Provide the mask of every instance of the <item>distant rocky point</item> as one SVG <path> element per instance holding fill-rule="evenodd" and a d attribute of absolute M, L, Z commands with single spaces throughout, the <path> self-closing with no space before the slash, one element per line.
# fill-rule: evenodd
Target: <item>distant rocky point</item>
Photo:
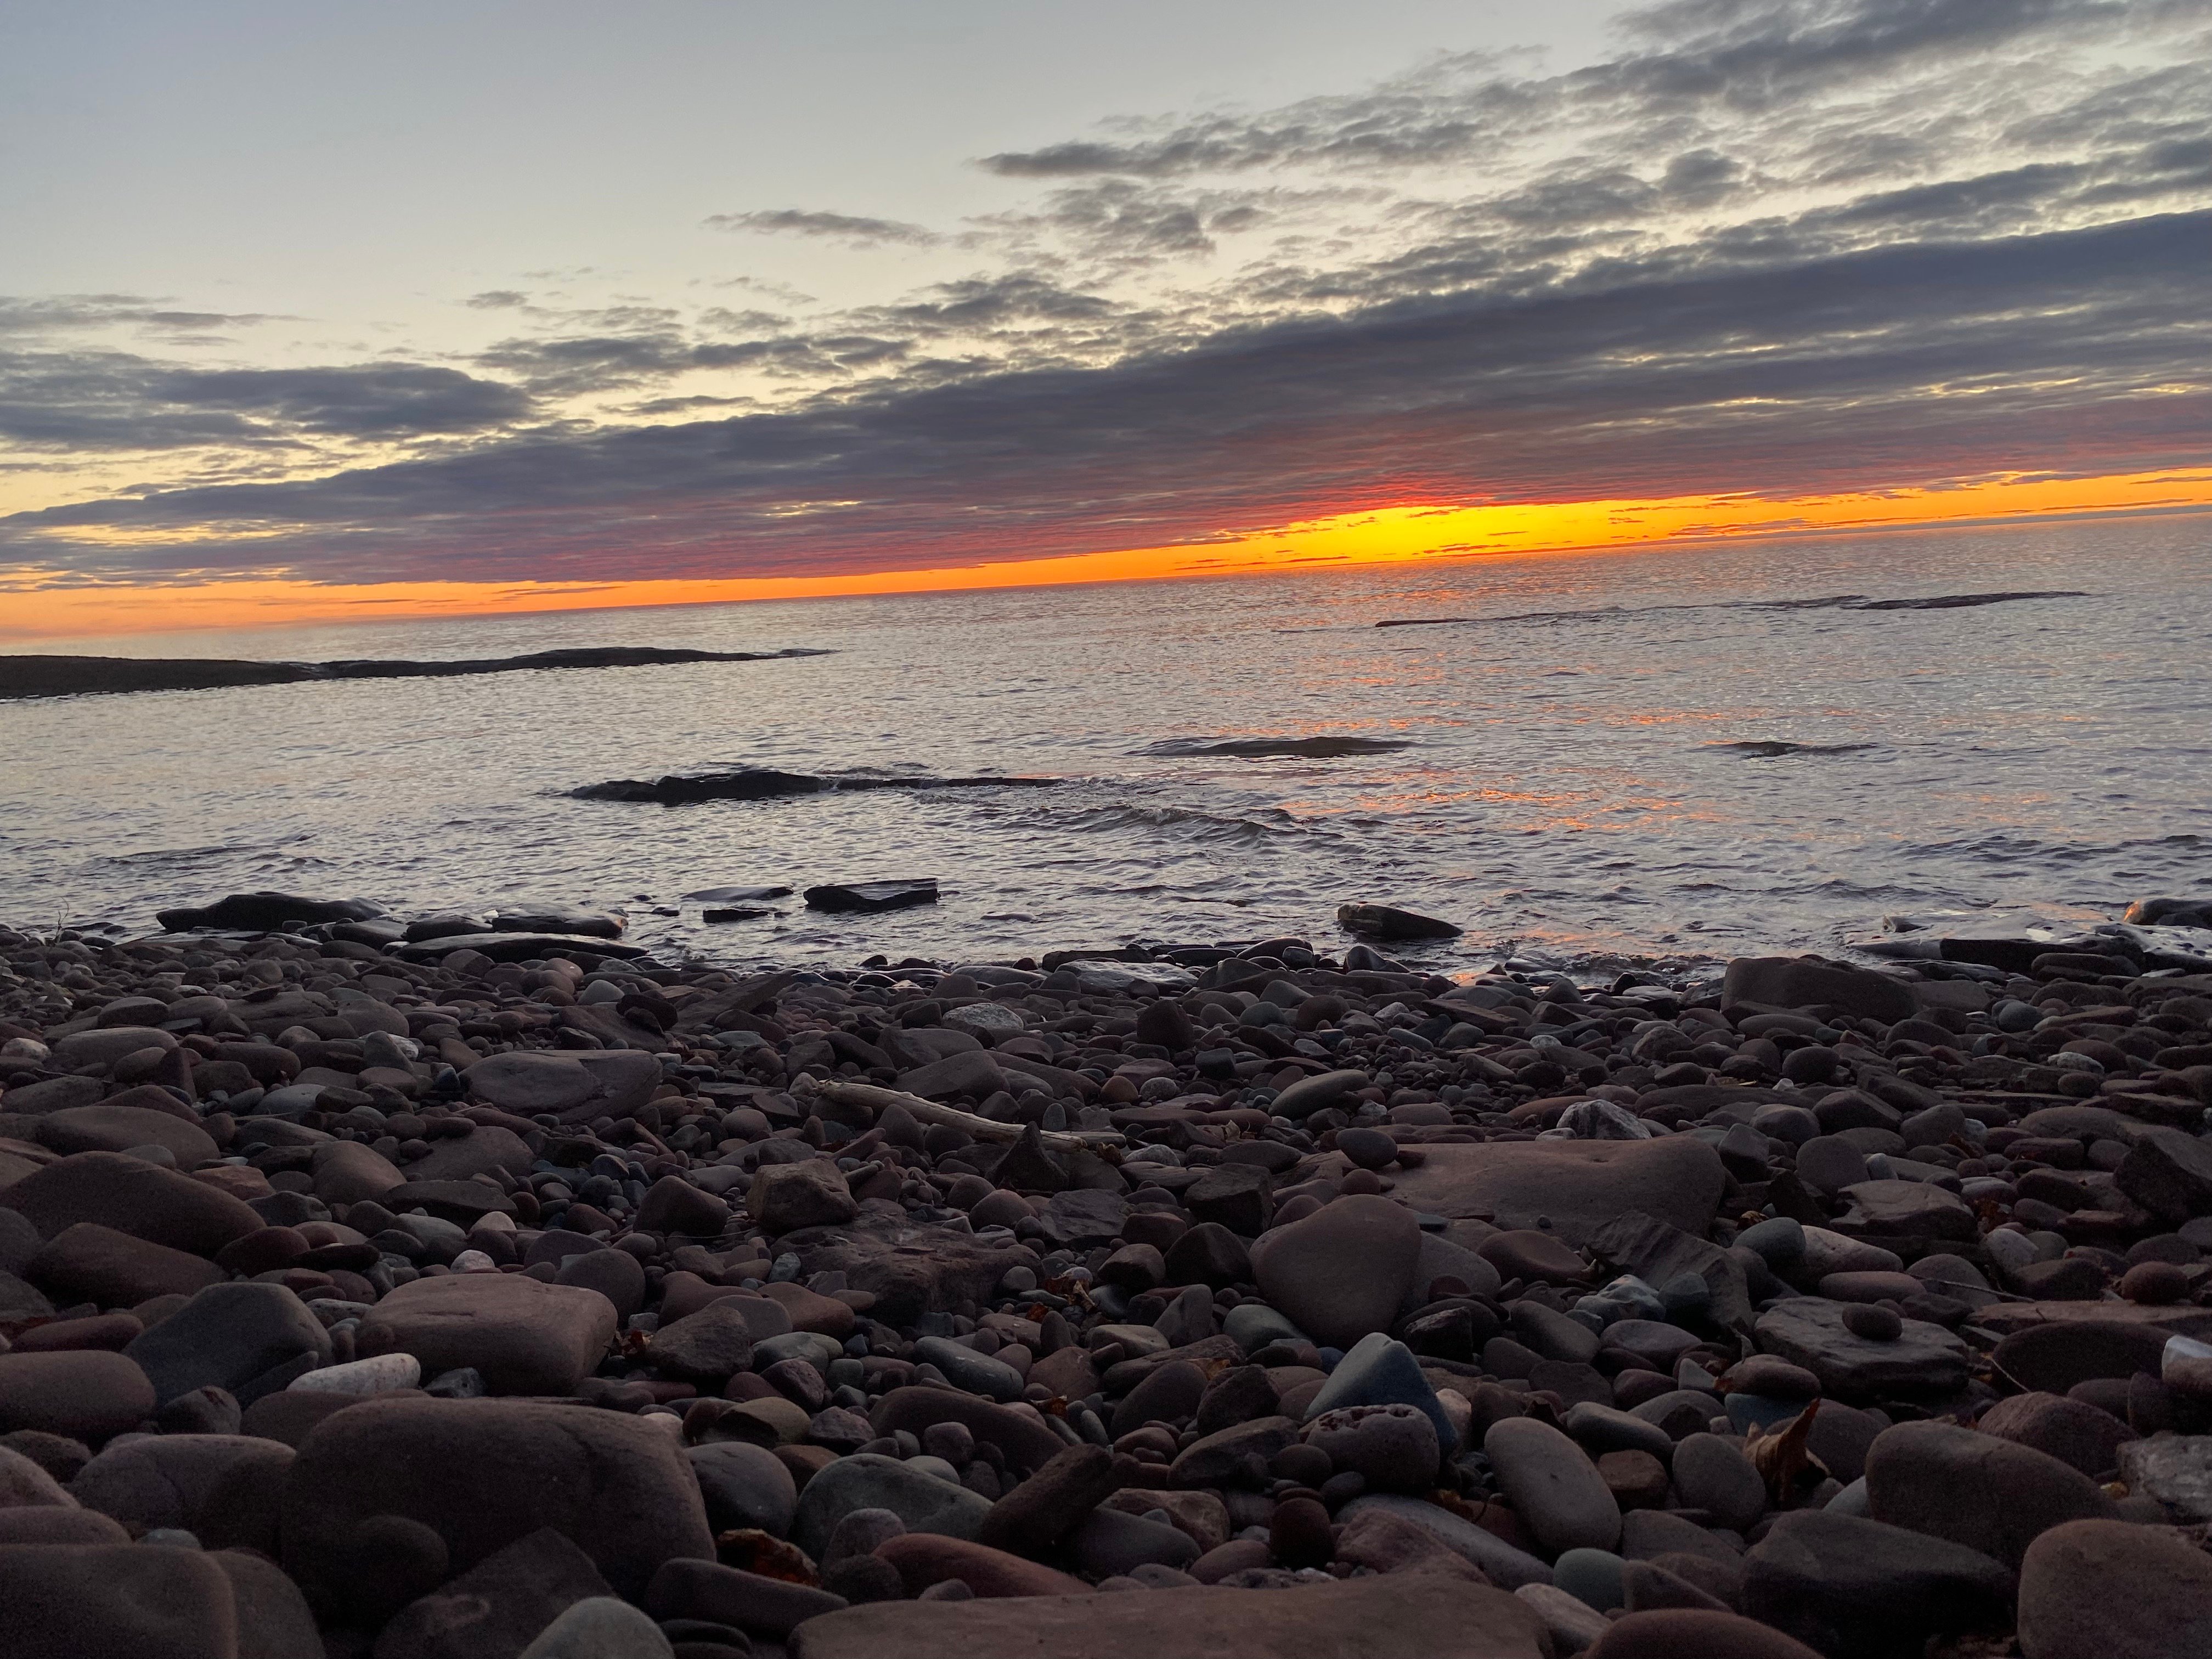
<path fill-rule="evenodd" d="M 830 654 L 827 651 L 796 648 L 767 653 L 730 653 L 643 647 L 610 647 L 556 650 L 503 658 L 472 659 L 341 659 L 319 663 L 214 659 L 149 659 L 52 655 L 0 655 L 0 699 L 221 688 L 334 680 L 451 677 L 534 670 L 557 670 L 767 660 Z"/>

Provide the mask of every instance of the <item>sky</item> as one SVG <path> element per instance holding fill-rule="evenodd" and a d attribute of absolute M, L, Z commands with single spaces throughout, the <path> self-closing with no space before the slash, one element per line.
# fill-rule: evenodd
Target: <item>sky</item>
<path fill-rule="evenodd" d="M 1636 10 L 1576 0 L 1012 3 L 390 3 L 374 8 L 16 1 L 0 13 L 0 641 L 186 626 L 1164 575 L 2094 512 L 2170 512 L 2212 507 L 2212 0 L 1681 0 Z"/>

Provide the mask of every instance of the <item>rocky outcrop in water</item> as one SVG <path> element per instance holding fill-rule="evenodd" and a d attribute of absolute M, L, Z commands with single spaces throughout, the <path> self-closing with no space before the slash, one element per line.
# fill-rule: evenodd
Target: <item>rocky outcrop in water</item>
<path fill-rule="evenodd" d="M 150 659 L 20 654 L 0 655 L 0 698 L 123 693 L 295 684 L 317 681 L 455 677 L 516 672 L 642 666 L 708 662 L 748 662 L 831 654 L 825 651 L 795 648 L 770 653 L 724 653 L 681 648 L 610 647 L 562 649 L 497 659 L 438 660 L 390 659 L 342 659 L 319 663 L 199 659 Z"/>
<path fill-rule="evenodd" d="M 0 1649 L 84 1659 L 143 1650 L 198 1655 L 843 1656 L 1254 1652 L 1821 1656 L 1969 1653 L 2194 1655 L 2211 1613 L 2212 974 L 2152 968 L 2122 949 L 2051 951 L 2019 968 L 1748 957 L 1703 981 L 1496 970 L 1458 981 L 1294 939 L 988 965 L 746 974 L 658 963 L 617 939 L 537 936 L 521 961 L 382 921 L 325 923 L 316 936 L 0 937 Z"/>
<path fill-rule="evenodd" d="M 1060 779 L 1026 776 L 982 776 L 950 777 L 799 774 L 763 768 L 744 768 L 717 773 L 665 775 L 655 780 L 617 780 L 581 787 L 569 793 L 577 799 L 683 805 L 725 800 L 749 801 L 860 791 L 953 789 L 1055 787 Z"/>

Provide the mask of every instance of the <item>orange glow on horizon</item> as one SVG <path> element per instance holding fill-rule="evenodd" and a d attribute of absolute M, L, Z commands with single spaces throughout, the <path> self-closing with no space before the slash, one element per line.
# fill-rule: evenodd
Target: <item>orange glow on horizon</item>
<path fill-rule="evenodd" d="M 77 584 L 64 572 L 33 574 L 0 588 L 0 640 L 20 646 L 40 640 L 190 629 L 938 592 L 1278 572 L 1386 563 L 1662 547 L 1814 534 L 1834 535 L 2066 516 L 2212 508 L 2212 470 L 2184 470 L 2065 480 L 2009 475 L 1941 487 L 1780 499 L 1733 495 L 1467 506 L 1415 504 L 1327 518 L 1178 544 L 953 567 L 843 575 L 530 583 L 449 581 L 342 585 L 280 577 L 166 584 Z"/>

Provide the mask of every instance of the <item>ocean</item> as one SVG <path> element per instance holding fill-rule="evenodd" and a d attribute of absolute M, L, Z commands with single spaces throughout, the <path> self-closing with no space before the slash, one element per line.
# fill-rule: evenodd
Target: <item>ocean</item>
<path fill-rule="evenodd" d="M 0 921 L 145 932 L 157 908 L 258 888 L 375 899 L 400 915 L 546 898 L 623 909 L 641 943 L 733 963 L 1011 959 L 1052 950 L 1300 936 L 1336 949 L 1340 902 L 1389 902 L 1456 922 L 1461 939 L 1397 951 L 1448 972 L 1511 957 L 1589 971 L 1784 951 L 1843 953 L 1896 917 L 2021 908 L 2057 920 L 2108 920 L 2135 896 L 2212 890 L 2212 518 L 2187 515 L 1302 571 L 1297 574 L 915 596 L 482 617 L 16 646 L 138 655 L 463 658 L 611 644 L 832 653 L 798 659 L 0 702 Z M 1055 788 L 882 791 L 675 806 L 574 799 L 580 785 L 741 766 L 824 775 L 1053 776 Z M 750 921 L 709 923 L 684 894 L 720 885 L 916 878 L 941 883 L 939 905 L 878 915 L 827 915 L 785 899 Z"/>

